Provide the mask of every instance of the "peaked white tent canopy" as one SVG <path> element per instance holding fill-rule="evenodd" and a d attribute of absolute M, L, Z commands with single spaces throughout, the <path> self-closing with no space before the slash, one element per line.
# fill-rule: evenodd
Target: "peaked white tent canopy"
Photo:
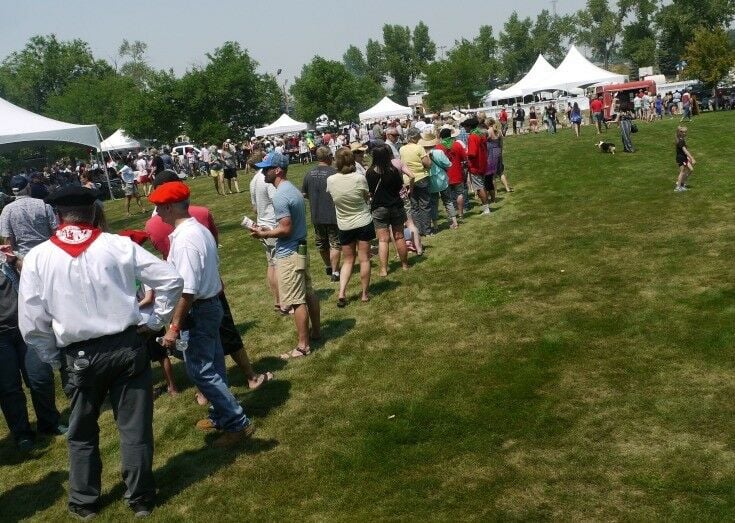
<path fill-rule="evenodd" d="M 486 103 L 503 99 L 517 98 L 537 91 L 536 86 L 544 83 L 546 78 L 555 73 L 554 67 L 550 65 L 543 55 L 540 54 L 529 72 L 520 80 L 515 84 L 504 90 L 495 89 L 486 97 L 485 102 Z"/>
<path fill-rule="evenodd" d="M 0 99 L 0 150 L 7 150 L 24 145 L 58 142 L 65 142 L 89 146 L 99 149 L 100 145 L 100 134 L 96 125 L 77 125 L 63 122 L 42 116 L 17 106 L 3 99 Z"/>
<path fill-rule="evenodd" d="M 306 130 L 308 125 L 305 123 L 296 121 L 286 114 L 284 112 L 276 121 L 269 125 L 264 127 L 255 129 L 255 136 L 260 136 L 275 135 Z"/>
<path fill-rule="evenodd" d="M 371 108 L 358 114 L 361 121 L 376 120 L 390 117 L 405 116 L 409 116 L 413 114 L 412 108 L 398 104 L 386 96 Z"/>
<path fill-rule="evenodd" d="M 576 47 L 572 45 L 563 61 L 553 73 L 547 75 L 537 83 L 524 89 L 524 94 L 547 90 L 564 90 L 568 91 L 580 87 L 587 87 L 594 84 L 615 83 L 624 82 L 626 77 L 622 75 L 608 71 L 596 66 L 586 59 Z"/>
<path fill-rule="evenodd" d="M 103 152 L 133 149 L 137 149 L 141 147 L 141 143 L 128 136 L 123 129 L 118 129 L 109 137 L 101 142 L 100 147 Z"/>

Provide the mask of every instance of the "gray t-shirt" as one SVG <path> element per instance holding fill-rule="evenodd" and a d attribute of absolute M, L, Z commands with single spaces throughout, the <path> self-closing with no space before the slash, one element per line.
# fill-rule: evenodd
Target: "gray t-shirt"
<path fill-rule="evenodd" d="M 264 177 L 262 170 L 258 170 L 251 181 L 250 185 L 251 203 L 257 214 L 257 225 L 267 227 L 271 229 L 277 225 L 273 204 L 273 200 L 276 190 L 274 185 L 266 183 Z"/>
<path fill-rule="evenodd" d="M 286 217 L 290 217 L 292 223 L 291 234 L 287 237 L 278 237 L 276 243 L 275 258 L 284 258 L 296 252 L 300 241 L 305 242 L 307 234 L 306 226 L 305 205 L 303 196 L 293 184 L 287 180 L 283 180 L 279 185 L 273 199 L 273 203 L 276 220 L 280 220 Z"/>
<path fill-rule="evenodd" d="M 303 180 L 302 189 L 302 193 L 306 194 L 310 204 L 312 223 L 322 225 L 328 224 L 333 226 L 337 223 L 335 206 L 332 197 L 326 190 L 327 182 L 327 178 L 337 172 L 335 168 L 331 166 L 318 166 L 306 174 Z"/>
<path fill-rule="evenodd" d="M 32 248 L 42 243 L 50 238 L 57 226 L 56 218 L 50 205 L 46 204 L 42 200 L 25 196 L 20 196 L 13 202 L 4 207 L 0 216 L 0 236 L 7 238 L 13 237 L 17 252 L 24 256 Z"/>

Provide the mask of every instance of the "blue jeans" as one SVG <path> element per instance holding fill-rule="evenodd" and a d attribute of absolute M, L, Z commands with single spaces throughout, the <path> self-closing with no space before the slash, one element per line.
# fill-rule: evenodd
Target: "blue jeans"
<path fill-rule="evenodd" d="M 55 404 L 55 392 L 53 372 L 51 366 L 41 361 L 34 349 L 28 349 L 23 340 L 19 331 L 16 329 L 0 333 L 0 405 L 10 431 L 16 440 L 35 437 L 29 422 L 25 395 L 22 388 L 23 381 L 30 390 L 31 398 L 38 421 L 38 431 L 47 433 L 54 432 L 58 428 L 60 416 Z"/>
<path fill-rule="evenodd" d="M 242 408 L 228 387 L 224 356 L 219 329 L 224 314 L 219 298 L 215 296 L 211 299 L 194 302 L 188 319 L 189 325 L 189 337 L 187 349 L 183 352 L 187 373 L 190 378 L 211 404 L 210 418 L 218 428 L 230 432 L 240 431 L 250 423 Z"/>

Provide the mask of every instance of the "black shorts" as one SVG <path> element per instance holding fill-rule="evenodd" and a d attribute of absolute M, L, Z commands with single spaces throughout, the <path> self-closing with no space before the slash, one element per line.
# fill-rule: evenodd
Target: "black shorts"
<path fill-rule="evenodd" d="M 494 175 L 488 175 L 484 177 L 484 189 L 487 191 L 491 191 L 495 189 L 494 179 Z"/>
<path fill-rule="evenodd" d="M 233 317 L 227 300 L 223 291 L 219 296 L 223 311 L 223 319 L 219 329 L 221 342 L 222 343 L 224 355 L 229 355 L 241 350 L 244 346 L 238 330 L 235 325 Z"/>
<path fill-rule="evenodd" d="M 364 226 L 353 229 L 342 231 L 344 230 L 339 230 L 339 241 L 341 246 L 349 245 L 358 241 L 366 241 L 368 242 L 372 240 L 376 237 L 374 226 L 372 221 Z"/>
<path fill-rule="evenodd" d="M 224 170 L 224 178 L 227 179 L 232 179 L 237 177 L 237 169 L 234 167 L 225 167 Z"/>

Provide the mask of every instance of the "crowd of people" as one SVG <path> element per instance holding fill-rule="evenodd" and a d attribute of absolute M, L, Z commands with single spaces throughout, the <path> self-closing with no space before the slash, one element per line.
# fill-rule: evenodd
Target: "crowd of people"
<path fill-rule="evenodd" d="M 123 181 L 128 215 L 133 198 L 144 213 L 138 186 L 155 209 L 143 229 L 108 233 L 99 191 L 87 166 L 59 163 L 39 173 L 16 174 L 8 180 L 12 196 L 0 215 L 0 234 L 5 242 L 0 253 L 0 406 L 19 450 L 32 450 L 37 433 L 67 436 L 70 458 L 69 511 L 85 520 L 99 509 L 101 468 L 98 419 L 102 402 L 109 397 L 118 425 L 127 502 L 138 517 L 148 515 L 154 507 L 152 406 L 155 393 L 180 394 L 172 371 L 171 356 L 182 358 L 198 403 L 209 408 L 195 428 L 221 434 L 212 444 L 229 449 L 253 435 L 255 427 L 229 388 L 224 356 L 229 355 L 245 376 L 250 389 L 257 389 L 274 378 L 273 374 L 254 372 L 230 309 L 219 272 L 219 232 L 210 211 L 192 202 L 190 189 L 181 176 L 183 161 L 167 147 L 109 160 L 105 168 Z M 264 248 L 266 280 L 276 314 L 293 318 L 296 342 L 279 355 L 285 360 L 310 356 L 312 342 L 321 339 L 321 303 L 313 287 L 307 238 L 307 211 L 314 231 L 314 244 L 330 281 L 338 284 L 336 307 L 345 308 L 351 301 L 348 289 L 356 262 L 359 266 L 359 302 L 369 303 L 375 239 L 380 277 L 389 276 L 391 243 L 401 270 L 410 270 L 409 255 L 425 256 L 424 239 L 440 232 L 439 201 L 444 207 L 449 231 L 461 228 L 473 200 L 479 201 L 479 215 L 488 217 L 499 186 L 511 194 L 503 156 L 508 116 L 503 109 L 498 120 L 483 113 L 384 122 L 315 135 L 302 133 L 287 146 L 288 137 L 248 140 L 245 158 L 229 140 L 221 146 L 185 151 L 187 165 L 213 177 L 218 194 L 225 194 L 222 180 L 231 180 L 230 192 L 238 192 L 237 168 L 254 169 L 249 189 L 254 216 L 243 218 L 242 226 Z M 677 191 L 684 191 L 695 161 L 685 142 L 687 129 L 679 126 L 676 137 Z M 288 178 L 294 159 L 287 149 L 296 143 L 299 161 L 317 159 L 298 188 Z M 56 406 L 54 368 L 71 403 L 69 422 L 65 425 Z M 647 116 L 632 103 L 621 106 L 619 119 L 624 145 L 633 119 Z M 164 390 L 153 390 L 150 361 L 159 361 L 166 383 Z M 38 421 L 35 432 L 30 425 L 22 382 L 28 386 Z M 582 113 L 575 103 L 567 115 L 578 136 Z M 595 99 L 590 110 L 599 134 L 605 124 Z M 552 133 L 557 113 L 546 107 L 543 114 Z M 526 114 L 513 115 L 514 131 L 520 133 Z M 531 107 L 529 126 L 536 131 L 539 113 Z M 140 247 L 149 240 L 160 258 Z"/>

